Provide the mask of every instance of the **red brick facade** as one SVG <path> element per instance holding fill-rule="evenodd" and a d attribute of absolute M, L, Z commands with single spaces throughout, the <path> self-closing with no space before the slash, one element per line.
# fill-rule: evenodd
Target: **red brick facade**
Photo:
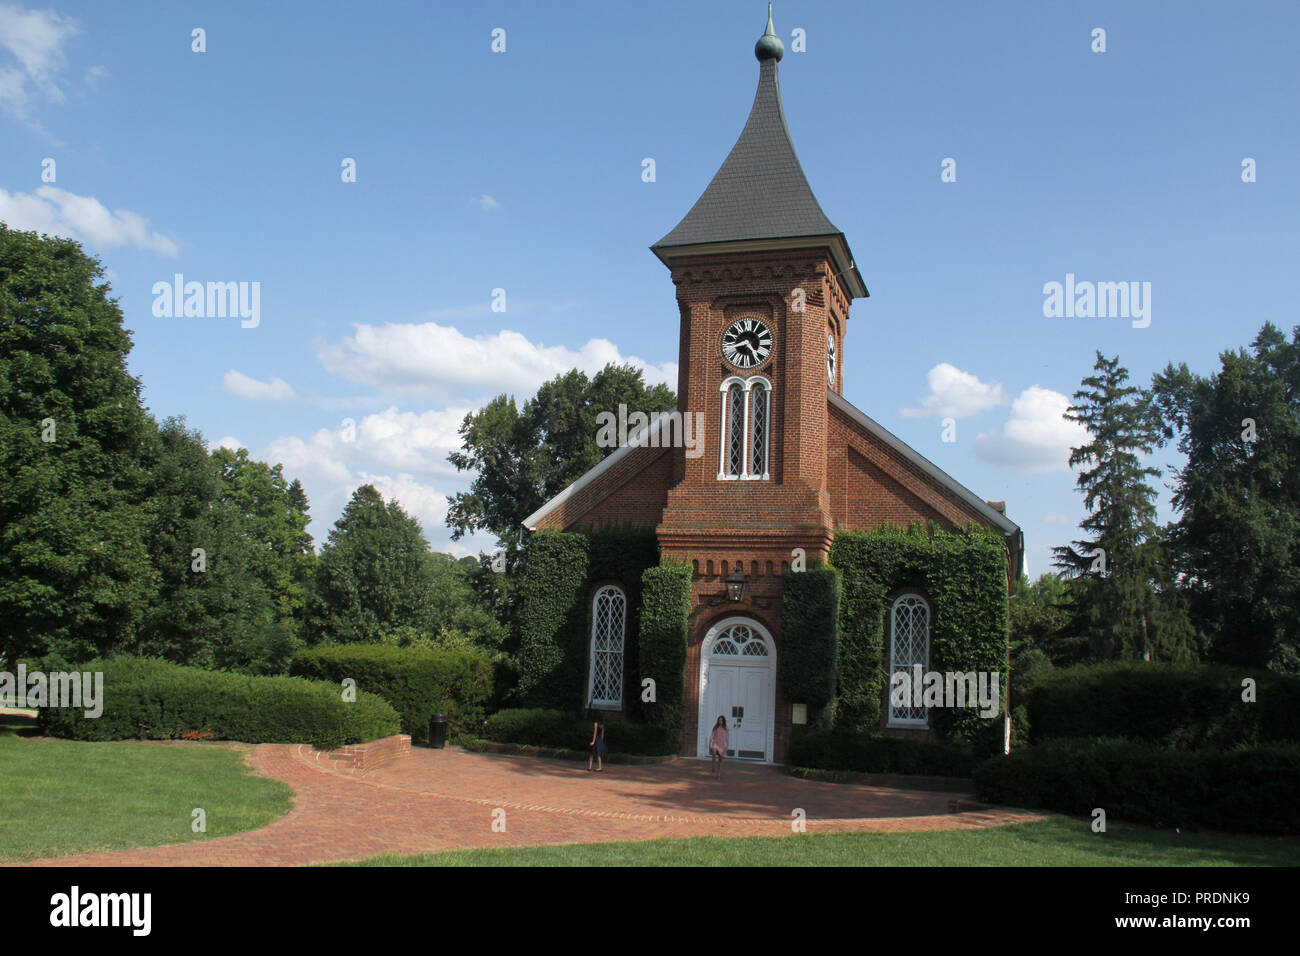
<path fill-rule="evenodd" d="M 758 93 L 742 135 L 705 193 L 674 231 L 652 248 L 670 270 L 680 317 L 678 401 L 682 414 L 703 416 L 698 455 L 679 448 L 630 447 L 611 456 L 529 519 L 529 528 L 565 530 L 622 521 L 656 529 L 663 557 L 694 564 L 682 753 L 693 756 L 696 751 L 703 643 L 711 627 L 727 617 L 746 617 L 765 627 L 776 646 L 776 668 L 781 667 L 781 574 L 799 548 L 808 562 L 828 556 L 835 532 L 923 522 L 996 525 L 1008 538 L 1008 574 L 1019 573 L 1019 529 L 843 400 L 843 360 L 851 300 L 868 296 L 843 235 L 829 222 L 812 195 L 791 144 L 779 93 L 776 65 L 784 54 L 776 37 L 766 35 L 754 52 L 761 66 Z M 765 475 L 732 477 L 724 455 L 724 383 L 737 378 L 742 384 L 746 417 L 752 408 L 747 391 L 760 377 L 770 388 Z M 772 334 L 772 351 L 753 367 L 741 368 L 724 360 L 723 332 L 740 319 L 759 319 Z M 772 760 L 784 761 L 793 717 L 774 673 Z M 724 601 L 725 577 L 739 566 L 749 580 L 740 603 Z M 828 339 L 834 346 L 833 375 L 828 374 Z"/>
<path fill-rule="evenodd" d="M 691 258 L 676 263 L 672 273 L 682 318 L 678 392 L 683 412 L 704 411 L 700 456 L 688 458 L 683 448 L 631 448 L 589 481 L 570 490 L 537 523 L 536 528 L 562 530 L 623 521 L 656 529 L 664 557 L 690 561 L 695 567 L 686 672 L 684 755 L 696 755 L 702 642 L 713 624 L 728 617 L 749 617 L 763 626 L 775 640 L 778 669 L 781 651 L 781 575 L 798 547 L 810 559 L 828 556 L 834 532 L 931 521 L 946 525 L 989 524 L 989 513 L 894 447 L 827 394 L 842 389 L 842 362 L 837 361 L 833 387 L 827 374 L 827 335 L 835 336 L 837 357 L 842 357 L 849 302 L 825 252 L 801 251 Z M 747 481 L 719 480 L 724 378 L 761 375 L 773 384 L 769 479 Z M 741 315 L 762 317 L 776 333 L 773 354 L 763 365 L 741 372 L 721 359 L 720 342 L 725 327 Z M 774 761 L 784 761 L 791 727 L 791 706 L 774 686 Z M 749 579 L 743 602 L 718 604 L 725 577 L 739 565 Z M 804 290 L 802 313 L 793 309 L 796 288 Z M 1009 568 L 1020 561 L 1009 541 Z"/>

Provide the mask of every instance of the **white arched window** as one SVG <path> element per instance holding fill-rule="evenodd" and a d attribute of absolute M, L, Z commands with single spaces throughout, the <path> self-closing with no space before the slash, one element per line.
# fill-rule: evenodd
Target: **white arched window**
<path fill-rule="evenodd" d="M 928 711 L 915 693 L 920 683 L 914 679 L 916 666 L 920 665 L 923 677 L 929 668 L 930 628 L 930 610 L 927 602 L 919 594 L 909 593 L 896 598 L 892 606 L 890 616 L 890 675 L 888 725 L 893 726 L 928 727 Z M 904 673 L 912 695 L 908 704 L 895 704 L 894 675 Z"/>
<path fill-rule="evenodd" d="M 754 384 L 750 391 L 750 417 L 749 440 L 750 445 L 749 466 L 749 478 L 764 479 L 768 478 L 768 458 L 770 407 L 770 390 L 764 382 L 759 381 Z"/>
<path fill-rule="evenodd" d="M 761 375 L 747 378 L 732 377 L 723 381 L 720 389 L 723 393 L 721 431 L 720 468 L 718 476 L 719 480 L 763 480 L 769 478 L 769 457 L 771 426 L 771 383 Z"/>
<path fill-rule="evenodd" d="M 593 600 L 591 655 L 589 675 L 589 700 L 592 707 L 617 709 L 622 707 L 623 668 L 627 602 L 624 591 L 619 587 L 611 585 L 599 588 Z"/>

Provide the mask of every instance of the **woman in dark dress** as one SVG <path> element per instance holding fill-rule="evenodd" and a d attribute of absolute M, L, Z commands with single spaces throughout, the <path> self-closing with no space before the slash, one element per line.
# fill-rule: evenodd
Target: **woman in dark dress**
<path fill-rule="evenodd" d="M 593 736 L 589 746 L 588 771 L 592 771 L 592 762 L 595 761 L 595 772 L 603 772 L 602 759 L 607 752 L 604 727 L 602 722 L 595 722 L 593 729 Z"/>

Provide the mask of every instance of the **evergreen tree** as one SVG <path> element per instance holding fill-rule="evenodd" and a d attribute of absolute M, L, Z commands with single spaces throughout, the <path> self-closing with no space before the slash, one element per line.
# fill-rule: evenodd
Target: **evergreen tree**
<path fill-rule="evenodd" d="M 399 632 L 427 635 L 438 626 L 434 615 L 428 545 L 418 522 L 406 514 L 396 501 L 385 504 L 379 492 L 369 484 L 357 488 L 321 550 L 315 576 L 316 584 L 310 617 L 309 638 L 313 643 L 383 642 Z"/>
<path fill-rule="evenodd" d="M 1084 539 L 1054 549 L 1056 566 L 1069 578 L 1076 611 L 1075 626 L 1088 637 L 1093 656 L 1103 659 L 1135 659 L 1186 660 L 1193 654 L 1191 632 L 1173 587 L 1156 522 L 1155 491 L 1148 479 L 1159 477 L 1160 471 L 1142 462 L 1160 441 L 1163 424 L 1150 394 L 1130 384 L 1127 370 L 1098 352 L 1093 375 L 1084 379 L 1065 418 L 1085 425 L 1090 437 L 1088 444 L 1072 449 L 1069 465 L 1081 467 L 1076 482 L 1090 514 L 1080 524 Z"/>

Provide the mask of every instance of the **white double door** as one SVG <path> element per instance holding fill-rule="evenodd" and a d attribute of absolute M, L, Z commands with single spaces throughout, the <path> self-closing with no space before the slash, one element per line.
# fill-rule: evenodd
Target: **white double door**
<path fill-rule="evenodd" d="M 714 628 L 715 638 L 706 642 L 706 665 L 703 669 L 700 720 L 702 735 L 701 756 L 709 756 L 708 740 L 719 716 L 725 717 L 729 733 L 728 757 L 768 762 L 772 759 L 775 650 L 766 634 L 753 622 L 745 621 L 738 627 Z M 737 646 L 739 636 L 745 637 L 745 642 Z M 735 653 L 748 647 L 749 653 Z M 766 653 L 753 653 L 761 649 Z"/>

